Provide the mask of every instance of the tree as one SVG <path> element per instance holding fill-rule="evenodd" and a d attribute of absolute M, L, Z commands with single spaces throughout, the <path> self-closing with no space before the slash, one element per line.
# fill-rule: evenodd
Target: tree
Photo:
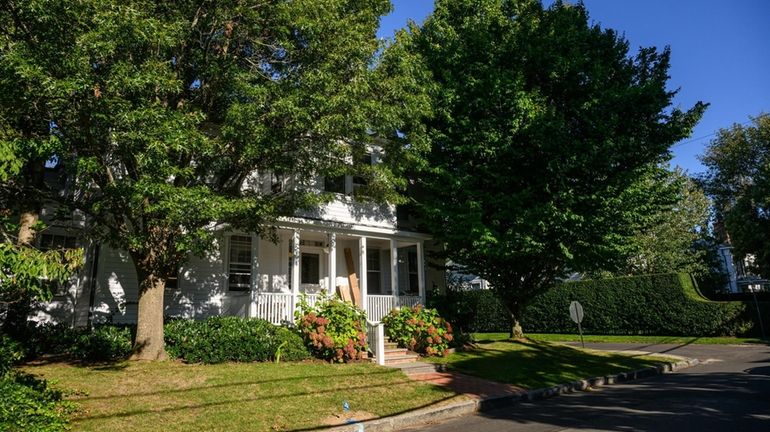
<path fill-rule="evenodd" d="M 86 213 L 92 237 L 129 252 L 140 281 L 134 359 L 163 359 L 163 292 L 166 280 L 190 254 L 202 254 L 213 246 L 216 228 L 223 225 L 270 237 L 277 218 L 320 201 L 310 188 L 316 176 L 352 171 L 368 178 L 367 199 L 398 199 L 395 189 L 404 185 L 400 175 L 410 162 L 418 162 L 426 144 L 420 133 L 420 121 L 429 104 L 418 84 L 412 57 L 397 40 L 386 47 L 374 37 L 381 16 L 391 9 L 388 0 L 208 1 L 90 0 L 37 0 L 5 3 L 0 14 L 3 41 L 1 57 L 4 66 L 24 88 L 33 87 L 47 108 L 41 115 L 62 145 L 56 155 L 69 172 L 76 192 L 60 200 L 60 205 Z M 375 167 L 351 166 L 346 161 L 359 159 L 375 139 L 383 149 L 386 162 Z M 257 183 L 268 172 L 288 179 L 281 191 L 268 191 Z M 10 103 L 25 103 L 20 97 Z"/>
<path fill-rule="evenodd" d="M 585 7 L 557 2 L 545 10 L 538 0 L 437 0 L 435 13 L 414 34 L 414 49 L 422 55 L 435 83 L 432 94 L 435 116 L 427 125 L 432 144 L 428 170 L 420 174 L 424 189 L 421 205 L 428 229 L 445 244 L 449 258 L 488 280 L 513 316 L 515 335 L 522 335 L 518 321 L 525 301 L 570 272 L 618 266 L 627 254 L 638 219 L 651 211 L 632 189 L 643 174 L 669 158 L 669 145 L 689 135 L 705 108 L 700 102 L 686 112 L 670 106 L 676 91 L 666 90 L 670 52 L 641 47 L 633 59 L 629 54 L 628 43 L 614 31 L 590 24 Z"/>
<path fill-rule="evenodd" d="M 643 177 L 640 181 L 640 186 L 649 191 L 648 205 L 657 207 L 640 225 L 632 238 L 630 255 L 625 264 L 616 274 L 623 275 L 632 275 L 680 272 L 703 276 L 712 270 L 706 259 L 709 247 L 713 246 L 708 226 L 710 217 L 711 203 L 700 186 L 680 169 L 656 168 L 650 176 Z"/>
<path fill-rule="evenodd" d="M 728 236 L 727 240 L 734 248 L 733 254 L 737 257 L 754 256 L 747 269 L 767 277 L 770 273 L 770 115 L 762 114 L 752 120 L 749 126 L 735 124 L 731 128 L 721 129 L 701 159 L 707 168 L 707 172 L 702 179 L 708 194 L 713 198 L 717 219 L 724 224 Z"/>

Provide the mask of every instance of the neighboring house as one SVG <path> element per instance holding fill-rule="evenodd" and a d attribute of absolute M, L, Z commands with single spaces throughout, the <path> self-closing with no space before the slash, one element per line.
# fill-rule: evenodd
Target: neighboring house
<path fill-rule="evenodd" d="M 291 320 L 302 296 L 312 305 L 323 292 L 334 293 L 340 290 L 350 293 L 351 273 L 357 277 L 359 305 L 366 310 L 369 320 L 378 321 L 394 307 L 425 303 L 426 286 L 444 286 L 444 272 L 426 265 L 425 249 L 433 246 L 429 236 L 399 227 L 395 206 L 355 202 L 352 195 L 359 179 L 347 176 L 334 179 L 319 179 L 316 188 L 337 193 L 337 199 L 311 212 L 299 212 L 295 216 L 281 219 L 278 228 L 278 243 L 273 243 L 252 233 L 233 231 L 224 226 L 218 227 L 215 249 L 204 257 L 191 257 L 167 283 L 165 293 L 165 316 L 201 319 L 216 315 L 230 315 L 262 318 L 277 324 Z M 134 323 L 137 318 L 138 279 L 128 253 L 100 244 L 82 244 L 82 232 L 88 224 L 84 218 L 75 216 L 71 220 L 51 226 L 37 237 L 42 248 L 80 245 L 86 249 L 86 264 L 68 283 L 58 287 L 51 302 L 40 304 L 33 318 L 39 321 L 57 321 L 80 327 L 92 322 Z M 286 180 L 264 175 L 260 187 L 273 189 L 285 187 Z"/>

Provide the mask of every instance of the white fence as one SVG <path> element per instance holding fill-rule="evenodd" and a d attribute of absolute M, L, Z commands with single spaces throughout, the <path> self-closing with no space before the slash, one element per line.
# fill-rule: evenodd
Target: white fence
<path fill-rule="evenodd" d="M 256 306 L 255 317 L 267 320 L 275 324 L 280 324 L 286 321 L 293 321 L 293 315 L 294 307 L 300 308 L 300 297 L 297 297 L 295 306 L 293 295 L 289 293 L 263 293 L 256 295 Z M 404 296 L 396 297 L 388 295 L 368 295 L 367 300 L 367 316 L 368 320 L 375 323 L 380 321 L 395 307 L 410 307 L 422 303 L 420 296 Z M 313 306 L 323 297 L 319 294 L 304 294 L 305 301 L 308 306 Z"/>
<path fill-rule="evenodd" d="M 256 317 L 267 320 L 274 324 L 280 324 L 286 321 L 293 321 L 292 307 L 293 301 L 293 295 L 289 293 L 259 293 L 256 297 Z"/>

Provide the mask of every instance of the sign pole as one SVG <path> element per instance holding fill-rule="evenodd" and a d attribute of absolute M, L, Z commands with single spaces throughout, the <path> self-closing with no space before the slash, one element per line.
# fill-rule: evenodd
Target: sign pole
<path fill-rule="evenodd" d="M 583 349 L 585 348 L 583 336 L 581 323 L 579 322 L 578 321 L 579 336 L 580 334 L 581 345 Z"/>

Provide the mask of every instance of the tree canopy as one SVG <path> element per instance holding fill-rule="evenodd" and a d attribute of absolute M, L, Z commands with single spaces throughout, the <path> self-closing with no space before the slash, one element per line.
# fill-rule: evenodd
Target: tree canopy
<path fill-rule="evenodd" d="M 751 123 L 747 126 L 737 124 L 729 128 L 720 130 L 702 158 L 703 163 L 708 168 L 703 180 L 707 191 L 714 199 L 717 222 L 725 227 L 726 235 L 722 240 L 734 247 L 733 254 L 738 260 L 751 255 L 748 270 L 766 278 L 770 276 L 770 115 L 763 114 L 752 119 Z"/>
<path fill-rule="evenodd" d="M 428 230 L 445 243 L 448 256 L 471 271 L 489 280 L 517 320 L 522 303 L 566 273 L 618 266 L 627 255 L 639 220 L 653 212 L 635 187 L 647 171 L 669 158 L 669 145 L 689 135 L 706 107 L 700 103 L 685 111 L 670 106 L 676 91 L 667 89 L 670 49 L 641 48 L 632 57 L 627 42 L 615 31 L 591 24 L 584 6 L 557 2 L 545 9 L 538 0 L 437 0 L 434 12 L 420 28 L 413 28 L 413 47 L 422 57 L 432 75 L 435 117 L 427 124 L 432 147 L 427 170 L 419 175 L 423 186 L 421 206 Z"/>
<path fill-rule="evenodd" d="M 429 108 L 412 55 L 398 40 L 386 46 L 375 37 L 380 17 L 391 10 L 388 0 L 207 1 L 199 0 L 82 0 L 6 1 L 0 11 L 0 61 L 3 104 L 22 106 L 37 104 L 32 119 L 58 144 L 57 161 L 70 172 L 74 192 L 56 201 L 88 215 L 90 235 L 130 253 L 140 279 L 136 358 L 163 358 L 163 289 L 165 281 L 190 254 L 201 254 L 213 245 L 215 223 L 269 236 L 277 218 L 318 202 L 310 187 L 318 176 L 356 170 L 367 179 L 368 198 L 396 200 L 404 169 L 419 161 L 426 144 L 420 121 Z M 366 152 L 375 139 L 384 152 L 384 163 L 371 167 L 347 163 Z M 286 180 L 280 191 L 260 187 L 259 180 L 268 172 Z M 3 124 L 15 134 L 23 136 L 19 112 Z"/>

